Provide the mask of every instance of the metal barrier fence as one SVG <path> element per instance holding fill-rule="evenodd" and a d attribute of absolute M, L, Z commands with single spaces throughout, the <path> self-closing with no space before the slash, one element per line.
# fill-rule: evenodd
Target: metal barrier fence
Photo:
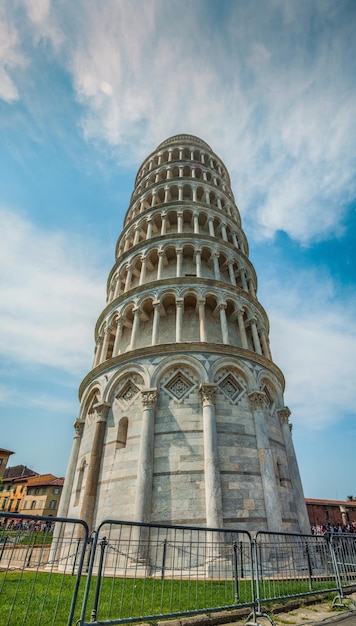
<path fill-rule="evenodd" d="M 331 592 L 339 594 L 341 590 L 337 580 L 329 542 L 322 536 L 301 535 L 280 533 L 258 532 L 254 541 L 256 588 L 256 602 L 257 616 L 262 614 L 262 605 L 278 600 Z"/>
<path fill-rule="evenodd" d="M 341 598 L 344 598 L 346 592 L 355 587 L 356 583 L 356 535 L 351 534 L 349 535 L 337 533 L 330 536 L 330 545 L 336 579 L 339 590 L 339 594 Z"/>
<path fill-rule="evenodd" d="M 81 577 L 88 540 L 88 526 L 83 520 L 58 518 L 54 522 L 54 518 L 0 512 L 0 592 L 1 596 L 0 609 L 0 622 L 2 626 L 22 625 L 31 626 L 71 625 L 73 621 L 80 587 L 84 590 Z"/>
<path fill-rule="evenodd" d="M 217 611 L 244 606 L 254 608 L 251 539 L 249 533 L 240 531 L 131 523 L 106 520 L 99 526 L 94 542 L 82 614 L 82 625 L 107 623 L 117 624 L 137 621 L 159 619 Z M 89 622 L 85 617 L 89 594 L 92 584 L 91 575 L 96 575 L 92 609 Z"/>
<path fill-rule="evenodd" d="M 0 622 L 2 626 L 73 626 L 106 625 L 155 620 L 235 609 L 245 606 L 250 615 L 247 622 L 256 626 L 258 617 L 264 615 L 273 623 L 264 608 L 275 601 L 326 593 L 335 593 L 335 600 L 345 605 L 350 591 L 356 588 L 356 535 L 337 534 L 327 537 L 279 533 L 259 532 L 253 540 L 247 531 L 147 524 L 106 520 L 89 537 L 87 525 L 81 520 L 0 513 Z"/>

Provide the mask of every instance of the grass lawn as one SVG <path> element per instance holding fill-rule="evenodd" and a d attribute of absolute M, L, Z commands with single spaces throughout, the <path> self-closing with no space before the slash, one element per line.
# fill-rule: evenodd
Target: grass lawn
<path fill-rule="evenodd" d="M 100 619 L 137 618 L 153 615 L 159 616 L 164 614 L 214 610 L 219 607 L 233 607 L 239 604 L 251 602 L 251 581 L 243 581 L 239 587 L 240 601 L 235 601 L 235 587 L 233 581 L 164 580 L 152 578 L 143 579 L 103 578 L 101 586 L 98 615 Z M 75 577 L 65 575 L 42 572 L 32 573 L 19 571 L 0 575 L 0 625 L 17 626 L 21 624 L 25 626 L 66 626 L 75 586 Z M 82 576 L 80 583 L 78 598 L 73 623 L 79 618 L 83 599 L 86 577 Z M 92 608 L 96 582 L 95 576 L 91 586 L 86 619 L 89 623 Z"/>
<path fill-rule="evenodd" d="M 142 621 L 149 616 L 159 617 L 167 615 L 200 612 L 211 612 L 217 609 L 232 608 L 239 605 L 252 603 L 251 580 L 242 578 L 239 582 L 239 599 L 235 595 L 235 584 L 233 580 L 200 580 L 196 579 L 180 580 L 153 578 L 118 578 L 104 577 L 101 582 L 97 619 L 103 620 L 133 618 Z M 69 614 L 76 581 L 75 576 L 50 572 L 35 572 L 14 571 L 0 574 L 0 626 L 66 626 Z M 260 588 L 261 598 L 286 597 L 296 595 L 306 595 L 311 591 L 307 579 L 293 581 L 289 580 L 274 580 L 264 581 Z M 80 615 L 87 577 L 82 575 L 80 582 L 77 602 L 73 622 L 75 624 Z M 91 611 L 93 607 L 96 581 L 93 576 L 87 609 L 86 621 L 90 622 Z M 313 587 L 312 592 L 328 590 L 332 586 L 330 582 L 319 580 Z"/>

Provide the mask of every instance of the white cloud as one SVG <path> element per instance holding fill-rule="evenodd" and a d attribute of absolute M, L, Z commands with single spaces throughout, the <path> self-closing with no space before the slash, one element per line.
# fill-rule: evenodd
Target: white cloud
<path fill-rule="evenodd" d="M 344 205 L 355 196 L 354 164 L 356 88 L 343 59 L 348 54 L 352 20 L 346 21 L 342 8 L 323 6 L 286 10 L 283 3 L 276 2 L 258 13 L 254 4 L 234 3 L 226 14 L 226 23 L 212 24 L 212 17 L 201 3 L 147 3 L 137 0 L 128 4 L 109 2 L 101 5 L 86 0 L 81 12 L 66 11 L 73 19 L 74 38 L 68 42 L 68 62 L 77 98 L 87 108 L 82 123 L 86 138 L 99 139 L 117 148 L 122 159 L 140 159 L 164 138 L 177 132 L 193 132 L 203 137 L 222 155 L 233 173 L 234 182 L 240 190 L 239 197 L 246 213 L 260 225 L 256 232 L 261 237 L 271 237 L 280 228 L 302 242 L 340 232 Z M 317 23 L 312 46 L 309 41 L 312 18 Z M 331 17 L 330 24 L 324 19 L 326 10 Z"/>
<path fill-rule="evenodd" d="M 356 16 L 338 2 L 305 4 L 275 1 L 267 5 L 251 2 L 226 3 L 222 12 L 212 3 L 180 1 L 147 3 L 142 0 L 98 3 L 91 0 L 57 3 L 22 0 L 28 15 L 27 31 L 35 47 L 42 40 L 50 41 L 59 61 L 70 73 L 76 98 L 82 105 L 81 127 L 86 138 L 100 142 L 126 163 L 141 159 L 166 137 L 177 132 L 191 132 L 202 136 L 222 157 L 229 167 L 243 214 L 256 223 L 255 237 L 269 238 L 281 229 L 303 243 L 341 233 L 345 207 L 356 195 L 355 172 L 356 98 L 354 34 Z M 16 32 L 12 30 L 5 54 L 9 66 L 22 60 Z M 18 97 L 18 89 L 3 64 L 7 73 L 2 85 L 9 101 Z"/>
<path fill-rule="evenodd" d="M 263 303 L 266 307 L 271 323 L 271 347 L 274 361 L 282 370 L 286 379 L 286 389 L 285 400 L 292 411 L 292 421 L 304 429 L 321 429 L 342 419 L 345 415 L 354 413 L 355 401 L 354 373 L 356 365 L 356 334 L 354 322 L 355 302 L 342 302 L 337 298 L 334 284 L 331 279 L 325 281 L 311 273 L 302 272 L 298 278 L 287 287 L 282 287 L 273 281 L 264 285 L 265 299 Z"/>
<path fill-rule="evenodd" d="M 38 228 L 22 217 L 6 209 L 0 209 L 0 220 L 2 227 L 2 245 L 0 251 L 0 287 L 2 296 L 0 306 L 0 350 L 3 355 L 24 363 L 28 362 L 59 367 L 69 372 L 78 372 L 84 367 L 90 367 L 90 354 L 94 347 L 93 330 L 95 320 L 94 315 L 103 307 L 105 279 L 95 267 L 94 256 L 95 244 L 72 234 L 55 233 Z"/>
<path fill-rule="evenodd" d="M 24 68 L 26 65 L 26 59 L 21 49 L 18 32 L 14 24 L 8 16 L 3 5 L 0 9 L 0 98 L 10 103 L 18 99 L 19 95 L 18 89 L 12 77 L 12 72 L 19 68 Z"/>

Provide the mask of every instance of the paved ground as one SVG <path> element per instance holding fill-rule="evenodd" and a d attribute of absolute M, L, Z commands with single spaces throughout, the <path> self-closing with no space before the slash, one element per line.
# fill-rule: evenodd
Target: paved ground
<path fill-rule="evenodd" d="M 279 610 L 277 605 L 266 607 L 272 622 L 265 616 L 259 616 L 255 621 L 261 626 L 310 626 L 356 626 L 356 593 L 349 596 L 355 603 L 354 605 L 350 600 L 348 603 L 352 611 L 345 606 L 338 606 L 333 609 L 331 600 L 319 601 L 315 597 L 315 603 L 301 605 L 295 600 L 286 605 L 281 605 Z M 231 613 L 222 614 L 200 615 L 167 621 L 159 621 L 156 626 L 244 626 L 247 620 L 247 616 L 245 612 L 239 611 L 233 622 Z M 145 624 L 141 626 L 151 626 L 153 625 Z"/>
<path fill-rule="evenodd" d="M 349 602 L 350 610 L 346 607 L 337 607 L 333 608 L 331 601 L 327 601 L 310 605 L 302 606 L 299 608 L 285 612 L 270 614 L 276 626 L 327 626 L 331 625 L 346 626 L 356 626 L 356 606 Z M 263 626 L 271 626 L 269 620 L 260 616 L 256 621 Z M 356 593 L 350 596 L 356 603 Z"/>

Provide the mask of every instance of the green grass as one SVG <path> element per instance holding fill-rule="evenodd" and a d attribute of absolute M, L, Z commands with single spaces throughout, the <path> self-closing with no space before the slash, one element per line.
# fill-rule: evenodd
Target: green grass
<path fill-rule="evenodd" d="M 219 607 L 236 605 L 234 584 L 230 581 L 164 580 L 151 578 L 141 579 L 103 578 L 101 585 L 98 618 L 103 619 L 142 617 L 153 615 L 159 616 L 164 614 L 212 610 Z M 0 577 L 0 625 L 47 626 L 53 625 L 58 626 L 66 626 L 76 579 L 68 575 L 45 573 L 12 572 Z M 246 580 L 240 584 L 239 592 L 240 596 L 239 603 L 251 603 L 251 583 Z M 83 576 L 80 583 L 77 606 L 73 623 L 79 619 L 87 577 Z M 96 579 L 93 578 L 89 599 L 86 620 L 90 622 L 90 614 L 92 610 Z"/>
<path fill-rule="evenodd" d="M 178 580 L 154 578 L 117 578 L 104 577 L 101 582 L 97 618 L 101 620 L 137 618 L 142 621 L 149 616 L 159 617 L 163 615 L 202 612 L 211 612 L 219 608 L 227 608 L 252 602 L 251 580 L 247 579 L 239 579 L 239 599 L 235 599 L 235 585 L 233 580 Z M 0 626 L 66 626 L 76 581 L 75 576 L 49 572 L 29 572 L 14 571 L 0 574 Z M 316 580 L 311 591 L 307 579 L 293 580 L 279 580 L 267 579 L 261 583 L 260 590 L 263 599 L 293 596 L 326 591 L 332 587 L 332 582 L 325 580 Z M 78 597 L 73 623 L 80 617 L 87 576 L 81 576 Z M 86 621 L 90 623 L 90 616 L 93 606 L 96 580 L 93 576 L 87 608 Z"/>
<path fill-rule="evenodd" d="M 31 545 L 35 546 L 50 545 L 52 541 L 53 534 L 51 533 L 40 531 L 37 532 L 15 531 L 10 530 L 3 533 L 0 538 L 0 543 L 8 543 L 8 537 L 11 542 L 15 541 L 17 545 Z"/>

